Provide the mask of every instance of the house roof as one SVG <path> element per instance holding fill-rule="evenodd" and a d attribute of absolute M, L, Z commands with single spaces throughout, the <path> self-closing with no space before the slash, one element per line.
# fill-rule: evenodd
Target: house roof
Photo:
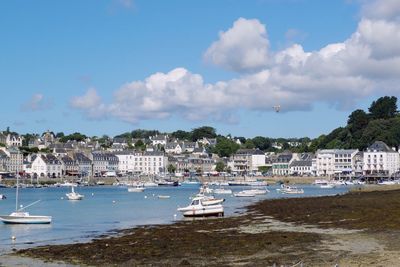
<path fill-rule="evenodd" d="M 380 152 L 391 152 L 398 153 L 392 149 L 385 143 L 381 141 L 375 141 L 372 145 L 367 148 L 367 151 L 370 152 L 375 152 L 373 151 Z"/>

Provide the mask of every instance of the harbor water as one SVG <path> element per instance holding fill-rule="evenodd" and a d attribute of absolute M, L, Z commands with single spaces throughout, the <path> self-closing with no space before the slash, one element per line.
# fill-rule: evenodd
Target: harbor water
<path fill-rule="evenodd" d="M 69 201 L 64 195 L 72 190 L 67 187 L 45 188 L 23 188 L 19 190 L 19 204 L 26 205 L 40 199 L 39 203 L 26 209 L 32 215 L 52 215 L 52 223 L 48 225 L 12 225 L 0 223 L 0 255 L 15 249 L 51 244 L 59 244 L 88 241 L 101 235 L 113 233 L 118 230 L 141 225 L 165 224 L 184 219 L 176 208 L 187 206 L 190 202 L 190 197 L 198 193 L 200 185 L 190 184 L 177 187 L 160 187 L 146 188 L 144 192 L 138 193 L 129 193 L 126 187 L 110 186 L 79 187 L 75 190 L 86 197 L 80 201 Z M 244 211 L 246 206 L 254 202 L 270 198 L 320 196 L 343 194 L 349 190 L 345 187 L 339 187 L 331 189 L 322 189 L 313 185 L 297 185 L 305 190 L 303 195 L 289 195 L 276 192 L 277 186 L 268 186 L 269 193 L 265 195 L 259 195 L 255 197 L 241 198 L 228 195 L 215 195 L 227 199 L 224 203 L 225 216 L 233 216 Z M 15 188 L 0 188 L 0 194 L 6 195 L 8 199 L 0 200 L 0 214 L 7 215 L 15 210 Z M 249 187 L 234 186 L 229 188 L 236 192 L 245 189 L 249 189 Z M 157 195 L 169 195 L 169 199 L 159 199 Z"/>

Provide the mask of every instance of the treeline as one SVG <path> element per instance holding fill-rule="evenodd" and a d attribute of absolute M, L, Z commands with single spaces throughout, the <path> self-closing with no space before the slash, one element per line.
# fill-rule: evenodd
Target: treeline
<path fill-rule="evenodd" d="M 397 98 L 394 96 L 385 96 L 373 101 L 368 110 L 368 112 L 358 109 L 352 112 L 348 117 L 347 126 L 337 128 L 327 135 L 322 135 L 315 139 L 313 141 L 309 149 L 312 151 L 319 149 L 327 149 L 340 148 L 344 149 L 357 148 L 362 151 L 375 141 L 382 141 L 391 146 L 397 147 L 400 143 L 400 116 L 397 110 Z"/>

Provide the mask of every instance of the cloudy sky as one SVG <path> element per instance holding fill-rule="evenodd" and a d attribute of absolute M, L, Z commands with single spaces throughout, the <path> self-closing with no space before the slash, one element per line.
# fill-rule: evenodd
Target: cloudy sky
<path fill-rule="evenodd" d="M 0 117 L 0 129 L 10 128 L 21 133 L 51 131 L 69 133 L 77 131 L 90 135 L 113 135 L 139 128 L 166 131 L 187 130 L 204 125 L 214 126 L 222 134 L 251 137 L 258 135 L 273 137 L 316 137 L 346 123 L 348 114 L 356 108 L 367 109 L 373 99 L 385 95 L 399 95 L 400 89 L 400 1 L 396 0 L 207 0 L 203 1 L 153 0 L 112 0 L 38 1 L 6 0 L 0 2 L 0 90 L 2 98 Z M 275 113 L 273 106 L 281 106 L 281 112 Z"/>

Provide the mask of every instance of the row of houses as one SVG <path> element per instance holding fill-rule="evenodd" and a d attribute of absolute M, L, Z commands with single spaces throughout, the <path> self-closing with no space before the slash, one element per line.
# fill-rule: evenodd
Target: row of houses
<path fill-rule="evenodd" d="M 387 176 L 392 176 L 396 174 L 400 171 L 400 154 L 395 148 L 391 148 L 381 141 L 377 141 L 364 151 L 360 151 L 357 149 L 330 149 L 318 150 L 315 155 L 304 153 L 306 154 L 285 153 L 278 155 L 276 160 L 272 164 L 272 170 L 274 175 L 329 176 L 349 175 L 347 176 L 378 176 L 382 177 Z"/>

